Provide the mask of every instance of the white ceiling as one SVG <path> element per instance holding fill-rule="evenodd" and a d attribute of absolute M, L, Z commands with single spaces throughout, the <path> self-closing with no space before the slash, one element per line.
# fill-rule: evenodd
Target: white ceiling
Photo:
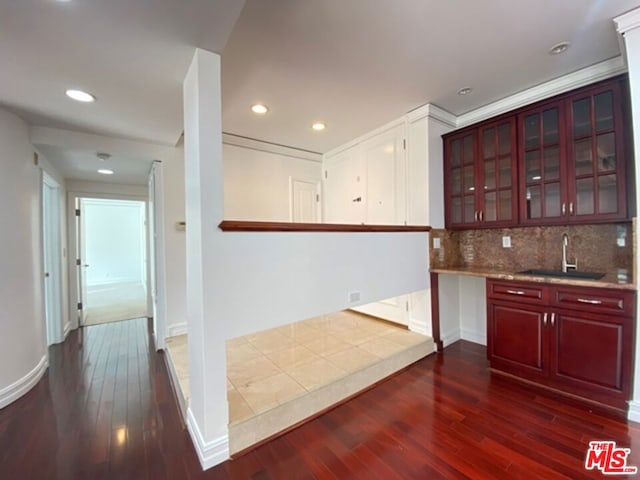
<path fill-rule="evenodd" d="M 174 145 L 182 133 L 182 83 L 196 46 L 221 53 L 244 3 L 240 0 L 71 0 L 63 2 L 56 0 L 0 0 L 0 57 L 2 61 L 0 80 L 0 103 L 12 109 L 32 124 L 69 129 Z M 94 104 L 82 104 L 69 100 L 63 93 L 69 88 L 81 88 L 93 94 L 99 99 Z"/>
<path fill-rule="evenodd" d="M 640 4 L 640 0 L 456 0 L 436 1 L 414 0 L 329 0 L 315 1 L 293 0 L 248 0 L 223 53 L 223 128 L 228 132 L 321 152 L 325 152 L 426 103 L 432 103 L 457 115 L 517 92 L 621 54 L 612 18 Z M 252 116 L 247 108 L 255 101 L 262 101 L 272 109 L 264 119 Z M 572 42 L 571 48 L 562 55 L 552 56 L 547 53 L 550 46 L 565 40 Z M 311 132 L 310 125 L 316 119 L 324 119 L 329 127 L 322 133 Z M 459 88 L 473 86 L 473 93 L 464 97 L 456 94 Z"/>
<path fill-rule="evenodd" d="M 196 46 L 223 53 L 223 129 L 230 133 L 323 153 L 428 102 L 458 115 L 524 89 L 620 54 L 612 18 L 639 5 L 640 0 L 485 0 L 393 0 L 226 0 L 69 0 L 0 0 L 0 103 L 22 115 L 29 123 L 172 145 L 177 142 L 182 131 L 182 81 Z M 63 92 L 71 86 L 94 92 L 99 101 L 88 105 L 69 101 Z M 547 55 L 550 45 L 568 39 L 573 46 L 561 56 Z M 257 100 L 272 108 L 265 117 L 255 117 L 248 109 Z M 318 134 L 309 128 L 317 118 L 327 122 L 328 129 Z M 463 86 L 472 86 L 473 94 L 463 97 L 455 94 Z"/>
<path fill-rule="evenodd" d="M 64 178 L 97 182 L 137 185 L 146 185 L 153 160 L 142 156 L 124 155 L 113 155 L 106 160 L 102 161 L 98 158 L 95 151 L 86 150 L 48 145 L 38 145 L 38 150 L 53 165 Z M 97 172 L 98 169 L 108 169 L 114 171 L 114 175 L 104 175 Z"/>

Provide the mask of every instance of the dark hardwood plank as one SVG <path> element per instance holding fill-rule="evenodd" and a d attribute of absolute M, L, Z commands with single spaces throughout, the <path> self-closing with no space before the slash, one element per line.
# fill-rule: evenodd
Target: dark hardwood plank
<path fill-rule="evenodd" d="M 587 472 L 582 468 L 589 440 L 615 440 L 620 446 L 632 448 L 629 464 L 640 466 L 640 426 L 596 411 L 489 372 L 485 347 L 462 341 L 447 347 L 441 355 L 432 355 L 321 416 L 241 456 L 203 473 L 172 394 L 163 353 L 154 352 L 146 318 L 124 322 L 87 327 L 72 333 L 64 344 L 50 348 L 50 368 L 38 385 L 27 395 L 0 411 L 0 478 L 36 479 L 211 479 L 215 480 L 248 479 L 452 479 L 590 479 L 603 477 L 596 471 Z"/>

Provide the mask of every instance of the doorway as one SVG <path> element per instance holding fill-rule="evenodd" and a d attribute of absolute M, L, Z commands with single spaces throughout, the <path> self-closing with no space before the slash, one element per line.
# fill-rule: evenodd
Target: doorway
<path fill-rule="evenodd" d="M 77 234 L 79 294 L 80 324 L 86 326 L 143 317 L 148 317 L 148 263 L 146 229 L 146 201 L 97 198 L 79 198 L 77 212 Z"/>
<path fill-rule="evenodd" d="M 61 198 L 60 185 L 47 173 L 43 172 L 42 183 L 42 212 L 43 268 L 44 297 L 47 346 L 62 342 L 64 338 L 62 294 L 62 249 L 61 226 Z"/>
<path fill-rule="evenodd" d="M 290 222 L 315 223 L 319 222 L 320 216 L 320 182 L 294 178 L 290 177 Z"/>

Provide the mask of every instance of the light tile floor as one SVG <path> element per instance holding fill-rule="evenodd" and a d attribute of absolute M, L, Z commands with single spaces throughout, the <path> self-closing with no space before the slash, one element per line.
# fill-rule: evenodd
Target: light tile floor
<path fill-rule="evenodd" d="M 337 380 L 348 376 L 424 342 L 429 338 L 402 327 L 351 311 L 343 311 L 232 339 L 227 342 L 227 383 L 230 426 L 246 421 L 293 400 L 309 394 Z M 187 357 L 187 339 L 185 335 L 168 339 L 167 346 L 183 395 L 188 403 L 189 391 L 189 381 Z"/>

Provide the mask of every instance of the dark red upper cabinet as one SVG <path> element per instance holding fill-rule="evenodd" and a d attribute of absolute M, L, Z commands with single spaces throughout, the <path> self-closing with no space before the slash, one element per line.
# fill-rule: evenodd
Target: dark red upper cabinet
<path fill-rule="evenodd" d="M 622 97 L 619 78 L 573 92 L 556 101 L 540 104 L 524 110 L 518 115 L 518 153 L 520 221 L 522 225 L 593 223 L 627 219 L 625 172 L 625 159 L 622 117 Z"/>
<path fill-rule="evenodd" d="M 478 228 L 511 226 L 517 224 L 516 171 L 516 128 L 515 117 L 509 117 L 501 120 L 483 123 L 477 127 L 463 130 L 445 138 L 444 150 L 445 156 L 445 220 L 448 228 Z"/>
<path fill-rule="evenodd" d="M 620 76 L 545 100 L 444 136 L 445 224 L 450 229 L 609 222 L 629 219 L 627 204 L 629 192 L 626 166 L 629 161 L 625 135 L 627 128 L 624 121 L 625 108 L 629 103 L 626 86 L 627 76 Z"/>

